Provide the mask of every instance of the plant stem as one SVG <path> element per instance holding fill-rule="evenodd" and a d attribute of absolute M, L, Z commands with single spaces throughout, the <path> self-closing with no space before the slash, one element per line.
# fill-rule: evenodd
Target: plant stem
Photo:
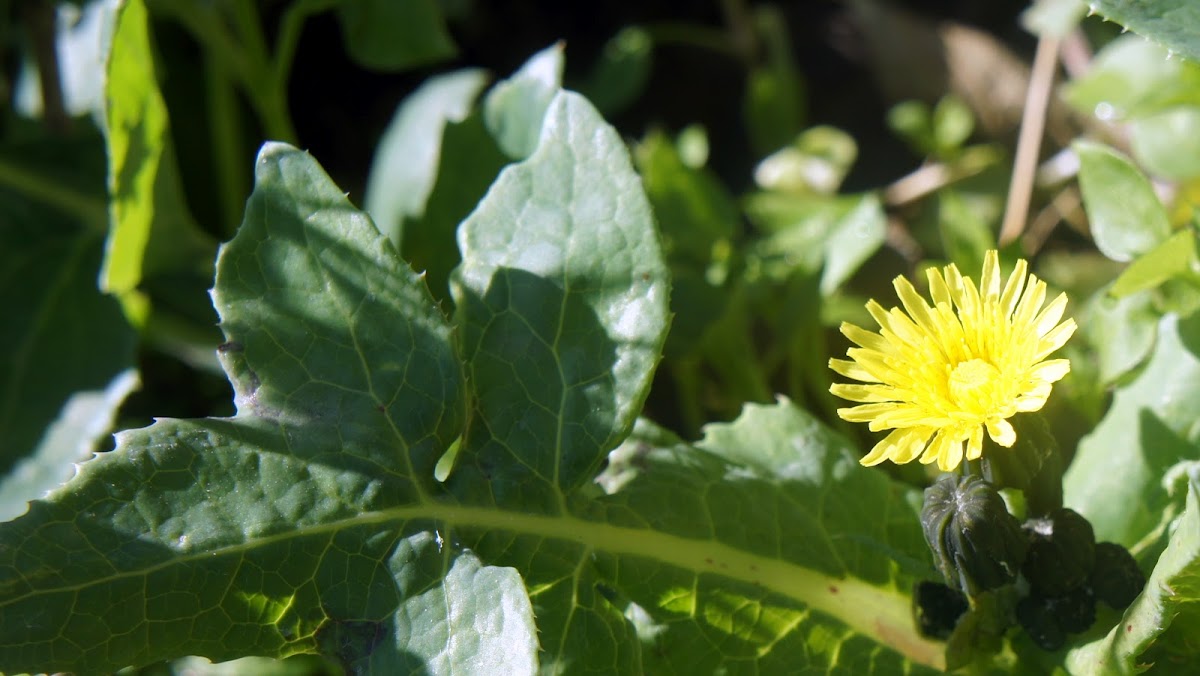
<path fill-rule="evenodd" d="M 222 223 L 221 231 L 231 236 L 240 221 L 247 190 L 250 183 L 242 153 L 242 142 L 239 115 L 231 81 L 222 61 L 208 53 L 205 60 L 205 72 L 209 125 L 215 173 L 214 177 Z"/>
<path fill-rule="evenodd" d="M 1003 246 L 1019 237 L 1025 225 L 1032 193 L 1034 178 L 1044 127 L 1060 42 L 1059 38 L 1047 35 L 1039 39 L 1024 109 L 1005 214 L 999 237 L 999 244 Z"/>
<path fill-rule="evenodd" d="M 295 53 L 304 24 L 308 17 L 333 8 L 340 4 L 340 0 L 300 0 L 289 7 L 281 20 L 274 55 L 274 79 L 286 90 Z"/>
<path fill-rule="evenodd" d="M 71 119 L 65 108 L 56 38 L 56 24 L 57 12 L 54 4 L 46 0 L 38 0 L 24 3 L 22 9 L 22 19 L 29 35 L 41 89 L 43 119 L 50 130 L 59 133 L 69 130 Z"/>
<path fill-rule="evenodd" d="M 0 158 L 0 185 L 10 188 L 61 212 L 78 218 L 88 229 L 101 233 L 107 231 L 108 213 L 106 202 L 71 189 L 58 182 L 39 175 Z"/>
<path fill-rule="evenodd" d="M 202 45 L 208 54 L 223 63 L 229 76 L 237 82 L 257 115 L 266 135 L 270 138 L 295 144 L 297 138 L 287 106 L 286 87 L 275 79 L 275 70 L 267 54 L 256 9 L 247 6 L 254 3 L 238 0 L 229 4 L 234 7 L 233 17 L 243 40 L 250 42 L 247 46 L 234 39 L 229 28 L 212 6 L 200 2 L 185 3 L 174 0 L 151 0 L 150 4 L 156 13 L 173 18 L 186 28 Z"/>

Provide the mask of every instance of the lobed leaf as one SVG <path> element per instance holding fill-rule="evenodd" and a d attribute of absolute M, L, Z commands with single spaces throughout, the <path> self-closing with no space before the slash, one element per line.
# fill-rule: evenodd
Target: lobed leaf
<path fill-rule="evenodd" d="M 279 656 L 317 650 L 323 638 L 348 627 L 385 633 L 396 624 L 397 589 L 386 563 L 395 543 L 407 536 L 404 516 L 381 529 L 376 510 L 414 502 L 426 493 L 436 458 L 460 429 L 463 415 L 460 367 L 450 340 L 450 329 L 414 273 L 398 259 L 390 245 L 307 155 L 278 144 L 265 146 L 256 165 L 257 184 L 239 235 L 221 250 L 214 298 L 228 339 L 221 356 L 235 388 L 238 415 L 231 419 L 162 420 L 147 428 L 118 434 L 117 449 L 81 465 L 76 479 L 0 530 L 0 666 L 6 670 L 104 671 L 192 653 L 220 660 L 251 654 Z"/>

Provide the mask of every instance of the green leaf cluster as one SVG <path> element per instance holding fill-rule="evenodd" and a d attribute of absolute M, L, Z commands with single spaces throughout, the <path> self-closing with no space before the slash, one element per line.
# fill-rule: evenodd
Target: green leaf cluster
<path fill-rule="evenodd" d="M 498 9 L 432 0 L 300 0 L 265 4 L 220 0 L 81 2 L 102 22 L 103 88 L 86 110 L 55 111 L 48 91 L 41 121 L 2 109 L 0 127 L 0 437 L 0 671 L 274 673 L 935 673 L 949 666 L 975 673 L 1128 673 L 1197 660 L 1200 455 L 1200 270 L 1196 242 L 1200 196 L 1199 18 L 1188 3 L 1096 1 L 1092 19 L 1073 1 L 1036 2 L 1025 22 L 1045 39 L 1069 39 L 1076 27 L 1099 47 L 1087 71 L 1069 75 L 1060 92 L 1077 115 L 1040 174 L 1029 226 L 1018 241 L 998 245 L 1005 269 L 1027 257 L 1038 275 L 1069 294 L 1080 334 L 1063 351 L 1073 365 L 1038 420 L 1014 419 L 1020 444 L 993 464 L 1009 511 L 1023 516 L 1063 505 L 1086 516 L 1099 540 L 1127 546 L 1150 582 L 1125 612 L 1110 611 L 1056 652 L 1041 651 L 1012 621 L 1014 598 L 980 592 L 944 641 L 922 635 L 913 590 L 939 576 L 918 519 L 923 488 L 936 478 L 919 466 L 865 469 L 857 461 L 878 436 L 840 421 L 827 362 L 845 351 L 842 321 L 872 327 L 865 300 L 896 305 L 891 279 L 952 261 L 974 278 L 997 233 L 1010 180 L 1010 147 L 970 91 L 904 92 L 873 113 L 872 130 L 829 114 L 828 90 L 799 63 L 806 35 L 786 5 L 727 3 L 724 29 L 634 17 L 589 43 L 554 42 L 499 79 L 475 42 Z M 302 69 L 315 48 L 339 68 L 405 84 L 372 129 L 325 129 L 304 114 Z M 736 122 L 646 110 L 664 80 L 686 72 L 678 54 L 713 58 L 736 71 L 744 87 L 728 95 Z M 326 149 L 375 130 L 358 167 Z M 0 46 L 18 50 L 26 15 L 0 18 Z M 876 166 L 881 144 L 908 169 Z M 858 1 L 846 10 L 861 21 L 881 8 Z M 887 24 L 909 41 L 916 18 Z"/>

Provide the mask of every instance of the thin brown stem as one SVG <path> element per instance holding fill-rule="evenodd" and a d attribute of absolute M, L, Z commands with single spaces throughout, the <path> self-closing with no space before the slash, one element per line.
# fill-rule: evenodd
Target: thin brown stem
<path fill-rule="evenodd" d="M 40 83 L 43 108 L 43 118 L 47 127 L 53 132 L 60 133 L 67 131 L 70 126 L 70 117 L 65 108 L 56 41 L 56 9 L 54 3 L 44 0 L 35 0 L 24 3 L 22 16 L 35 59 Z"/>
<path fill-rule="evenodd" d="M 1025 226 L 1030 203 L 1047 110 L 1053 83 L 1060 41 L 1057 37 L 1043 36 L 1038 43 L 1024 109 L 1005 214 L 999 237 L 1000 244 L 1004 245 L 1019 237 Z"/>

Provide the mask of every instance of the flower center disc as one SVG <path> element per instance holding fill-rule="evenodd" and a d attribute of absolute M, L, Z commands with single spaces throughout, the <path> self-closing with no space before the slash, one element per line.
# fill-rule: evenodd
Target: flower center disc
<path fill-rule="evenodd" d="M 991 364 L 981 359 L 972 359 L 958 363 L 952 370 L 949 377 L 949 392 L 958 405 L 966 409 L 981 412 L 989 408 L 991 397 L 991 385 L 996 381 L 1000 374 L 999 370 Z"/>

